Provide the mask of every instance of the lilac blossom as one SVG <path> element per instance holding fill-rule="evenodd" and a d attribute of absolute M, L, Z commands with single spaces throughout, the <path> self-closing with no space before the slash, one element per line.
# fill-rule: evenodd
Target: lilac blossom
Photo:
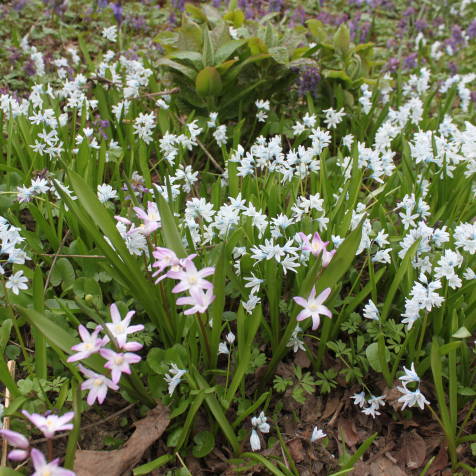
<path fill-rule="evenodd" d="M 323 305 L 324 301 L 327 299 L 331 292 L 331 288 L 327 288 L 316 297 L 316 289 L 313 287 L 309 296 L 307 299 L 298 296 L 293 298 L 296 303 L 304 308 L 297 316 L 297 321 L 301 321 L 311 316 L 313 324 L 311 330 L 316 330 L 320 323 L 320 314 L 324 315 L 330 318 L 332 317 L 332 313 L 327 307 Z"/>
<path fill-rule="evenodd" d="M 35 471 L 31 476 L 75 476 L 76 473 L 72 471 L 59 466 L 59 458 L 55 459 L 48 463 L 45 457 L 42 452 L 36 449 L 31 449 L 31 457 L 32 461 Z"/>
<path fill-rule="evenodd" d="M 165 269 L 170 267 L 178 269 L 180 262 L 179 258 L 176 256 L 175 252 L 167 248 L 160 247 L 156 247 L 152 255 L 158 260 L 153 263 L 153 268 L 159 268 L 153 274 L 152 276 L 155 277 L 159 276 L 156 281 L 156 284 L 163 279 L 167 277 L 166 273 L 165 275 L 160 276 Z"/>
<path fill-rule="evenodd" d="M 78 366 L 80 370 L 88 379 L 84 381 L 81 385 L 81 390 L 89 390 L 87 401 L 88 405 L 93 405 L 96 400 L 97 400 L 99 404 L 103 403 L 107 394 L 108 389 L 117 390 L 119 389 L 118 385 L 113 382 L 108 378 L 103 375 L 94 372 L 88 369 L 81 365 Z"/>
<path fill-rule="evenodd" d="M 57 431 L 62 431 L 69 430 L 73 429 L 73 424 L 69 423 L 74 417 L 74 412 L 68 412 L 61 416 L 53 414 L 46 415 L 46 416 L 35 413 L 31 414 L 25 410 L 21 412 L 40 430 L 41 430 L 46 438 L 52 438 Z"/>
<path fill-rule="evenodd" d="M 208 267 L 198 270 L 191 259 L 186 259 L 181 270 L 176 271 L 172 270 L 167 273 L 167 277 L 174 279 L 181 280 L 172 290 L 173 293 L 203 289 L 209 289 L 213 288 L 213 284 L 203 278 L 213 274 L 216 268 L 212 267 Z"/>
<path fill-rule="evenodd" d="M 143 224 L 139 228 L 140 232 L 147 236 L 149 235 L 161 226 L 161 220 L 159 211 L 156 203 L 149 201 L 147 207 L 147 212 L 139 207 L 134 207 L 133 209 L 137 217 L 143 221 Z"/>
<path fill-rule="evenodd" d="M 135 313 L 135 311 L 129 311 L 122 320 L 117 306 L 114 302 L 110 307 L 110 311 L 112 322 L 105 324 L 115 339 L 119 348 L 126 348 L 127 344 L 127 336 L 130 334 L 141 331 L 145 328 L 142 324 L 134 325 L 130 325 L 131 320 Z M 142 347 L 139 343 L 139 347 L 134 346 L 134 350 L 138 350 Z M 133 350 L 129 348 L 128 350 Z"/>
<path fill-rule="evenodd" d="M 112 383 L 117 384 L 121 377 L 122 373 L 131 374 L 130 364 L 138 363 L 141 359 L 139 355 L 132 353 L 128 352 L 124 353 L 118 353 L 113 351 L 109 349 L 102 349 L 100 353 L 103 358 L 107 360 L 107 363 L 103 366 L 111 371 Z"/>
<path fill-rule="evenodd" d="M 99 338 L 98 335 L 102 328 L 101 326 L 97 326 L 94 331 L 90 334 L 84 325 L 79 325 L 78 329 L 80 337 L 82 342 L 71 347 L 71 349 L 77 352 L 77 353 L 70 356 L 67 360 L 67 362 L 73 362 L 85 359 L 97 352 L 108 342 L 109 338 Z"/>
<path fill-rule="evenodd" d="M 190 315 L 196 313 L 204 313 L 208 308 L 215 298 L 213 294 L 213 289 L 207 289 L 205 293 L 202 289 L 195 289 L 190 290 L 190 296 L 181 297 L 176 300 L 177 305 L 191 305 L 192 307 L 183 312 L 186 315 Z"/>

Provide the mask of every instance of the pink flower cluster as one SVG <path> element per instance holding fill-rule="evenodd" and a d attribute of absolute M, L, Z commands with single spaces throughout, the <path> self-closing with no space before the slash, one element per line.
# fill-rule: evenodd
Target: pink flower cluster
<path fill-rule="evenodd" d="M 161 226 L 160 214 L 157 207 L 156 203 L 148 201 L 147 211 L 146 211 L 139 207 L 134 207 L 133 209 L 137 216 L 143 223 L 137 228 L 129 219 L 119 216 L 115 216 L 116 220 L 127 225 L 131 225 L 130 230 L 126 233 L 131 234 L 139 232 L 146 236 L 151 234 Z"/>
<path fill-rule="evenodd" d="M 166 278 L 174 279 L 179 281 L 172 290 L 173 293 L 188 292 L 190 295 L 180 297 L 176 300 L 177 305 L 190 305 L 191 307 L 184 311 L 184 314 L 189 315 L 196 313 L 204 313 L 208 308 L 215 298 L 213 294 L 213 284 L 203 278 L 214 274 L 215 267 L 206 267 L 198 271 L 193 261 L 197 254 L 190 255 L 184 259 L 180 259 L 176 256 L 175 252 L 167 248 L 157 247 L 153 253 L 157 261 L 153 262 L 153 267 L 157 269 L 152 276 L 157 277 L 156 283 Z M 169 270 L 164 273 L 167 268 Z"/>
<path fill-rule="evenodd" d="M 309 237 L 305 234 L 301 232 L 297 235 L 299 235 L 302 241 L 302 250 L 307 251 L 317 257 L 322 253 L 322 266 L 327 267 L 335 254 L 337 250 L 328 251 L 327 248 L 329 242 L 324 242 L 321 238 L 318 232 L 315 232 L 311 240 L 310 241 Z"/>
<path fill-rule="evenodd" d="M 131 325 L 131 320 L 136 311 L 131 311 L 122 319 L 116 304 L 111 304 L 110 311 L 112 322 L 105 325 L 113 337 L 116 351 L 105 347 L 110 341 L 109 336 L 99 337 L 99 333 L 103 330 L 102 326 L 97 326 L 91 334 L 82 324 L 78 329 L 82 342 L 71 348 L 77 352 L 68 358 L 68 362 L 75 362 L 83 360 L 98 352 L 106 361 L 104 367 L 110 370 L 111 374 L 110 380 L 104 375 L 94 372 L 79 364 L 80 371 L 88 378 L 81 385 L 81 390 L 90 390 L 86 401 L 90 406 L 97 400 L 99 404 L 103 403 L 106 397 L 108 389 L 117 390 L 122 373 L 131 374 L 130 365 L 140 361 L 141 357 L 134 353 L 142 348 L 142 344 L 132 341 L 128 343 L 127 339 L 130 334 L 143 330 L 143 325 Z"/>
<path fill-rule="evenodd" d="M 13 461 L 23 461 L 30 456 L 35 470 L 32 476 L 75 476 L 74 472 L 59 466 L 59 457 L 48 463 L 42 452 L 34 448 L 31 448 L 29 440 L 23 435 L 14 431 L 5 429 L 0 431 L 0 434 L 14 449 L 9 452 L 8 458 Z M 51 414 L 47 415 L 33 414 L 23 411 L 23 414 L 38 428 L 42 431 L 46 438 L 52 438 L 56 431 L 70 430 L 74 427 L 70 422 L 74 416 L 74 412 L 69 412 L 61 416 Z"/>

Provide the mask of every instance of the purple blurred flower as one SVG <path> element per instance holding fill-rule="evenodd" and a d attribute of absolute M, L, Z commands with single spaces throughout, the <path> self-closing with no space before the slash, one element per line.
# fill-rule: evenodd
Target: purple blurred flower
<path fill-rule="evenodd" d="M 388 61 L 386 66 L 386 70 L 392 72 L 394 72 L 398 70 L 400 66 L 400 61 L 399 59 L 395 57 L 391 57 Z"/>
<path fill-rule="evenodd" d="M 415 29 L 419 32 L 421 32 L 425 30 L 428 26 L 427 22 L 425 20 L 419 19 L 415 21 Z"/>
<path fill-rule="evenodd" d="M 172 8 L 177 9 L 181 11 L 185 10 L 184 9 L 185 4 L 185 0 L 172 0 L 171 4 L 172 6 Z"/>
<path fill-rule="evenodd" d="M 123 8 L 121 4 L 117 3 L 111 3 L 110 6 L 113 12 L 113 14 L 118 24 L 121 24 L 123 20 Z"/>
<path fill-rule="evenodd" d="M 475 38 L 476 36 L 476 20 L 474 20 L 468 27 L 466 31 L 467 34 L 470 39 Z"/>
<path fill-rule="evenodd" d="M 268 6 L 270 12 L 279 12 L 283 9 L 284 5 L 283 4 L 283 0 L 270 0 L 269 4 L 269 8 Z"/>
<path fill-rule="evenodd" d="M 452 28 L 452 37 L 455 42 L 455 43 L 459 45 L 464 43 L 464 38 L 463 36 L 461 27 L 458 25 L 454 25 Z"/>
<path fill-rule="evenodd" d="M 416 53 L 411 53 L 411 54 L 404 58 L 404 67 L 407 69 L 412 69 L 416 68 L 418 63 L 417 64 L 418 54 Z"/>
<path fill-rule="evenodd" d="M 371 23 L 367 21 L 361 25 L 360 40 L 359 38 L 360 43 L 364 43 L 369 40 L 368 39 L 371 28 Z"/>
<path fill-rule="evenodd" d="M 290 20 L 290 25 L 291 27 L 295 25 L 301 25 L 305 22 L 306 18 L 306 14 L 304 9 L 302 6 L 298 6 L 294 11 L 292 16 Z"/>
<path fill-rule="evenodd" d="M 146 21 L 144 16 L 140 15 L 142 16 L 135 16 L 130 19 L 129 23 L 132 28 L 136 30 L 142 30 L 146 29 L 147 25 Z"/>
<path fill-rule="evenodd" d="M 28 60 L 25 64 L 23 68 L 26 75 L 29 76 L 34 76 L 36 73 L 36 68 L 33 61 L 32 60 Z"/>
<path fill-rule="evenodd" d="M 317 94 L 317 86 L 321 78 L 318 69 L 313 67 L 308 67 L 300 70 L 300 74 L 297 81 L 298 89 L 298 93 L 300 97 L 304 96 L 307 92 L 311 93 L 315 98 Z"/>
<path fill-rule="evenodd" d="M 16 0 L 13 4 L 13 9 L 17 11 L 21 11 L 26 5 L 28 2 L 28 0 Z"/>
<path fill-rule="evenodd" d="M 452 74 L 456 74 L 458 70 L 458 68 L 456 64 L 454 62 L 450 61 L 448 64 L 448 68 L 449 70 Z"/>

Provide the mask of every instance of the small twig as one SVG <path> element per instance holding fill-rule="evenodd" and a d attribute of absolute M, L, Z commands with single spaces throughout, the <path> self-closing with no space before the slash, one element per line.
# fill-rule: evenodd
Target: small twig
<path fill-rule="evenodd" d="M 394 442 L 390 442 L 381 449 L 374 454 L 370 456 L 369 457 L 366 461 L 366 464 L 371 464 L 372 462 L 376 460 L 383 455 L 385 455 L 396 446 Z"/>
<path fill-rule="evenodd" d="M 61 250 L 63 247 L 70 232 L 71 231 L 67 230 L 59 246 L 57 251 L 54 255 L 53 261 L 49 271 L 48 272 L 47 278 L 45 282 L 44 289 L 45 294 L 48 287 L 51 275 Z"/>
<path fill-rule="evenodd" d="M 136 403 L 131 403 L 131 404 L 99 421 L 86 425 L 81 428 L 81 431 L 84 431 L 104 423 L 126 412 L 136 405 Z M 51 440 L 60 439 L 69 436 L 69 433 L 62 433 L 54 436 Z M 33 444 L 43 443 L 49 440 L 46 438 L 42 438 L 33 441 Z"/>
<path fill-rule="evenodd" d="M 4 466 L 6 465 L 8 447 L 8 443 L 6 439 L 4 439 L 2 445 L 2 450 L 1 465 Z M 7 367 L 12 379 L 15 379 L 15 360 L 11 360 L 7 362 Z M 4 406 L 6 410 L 9 407 L 11 398 L 10 390 L 7 387 L 5 390 L 5 397 Z M 8 430 L 10 427 L 10 417 L 5 416 L 3 422 L 3 429 Z"/>
<path fill-rule="evenodd" d="M 223 174 L 224 170 L 202 143 L 198 138 L 194 138 L 199 146 L 215 167 Z M 176 116 L 177 120 L 182 124 L 180 125 L 184 125 L 187 123 L 178 116 Z"/>
<path fill-rule="evenodd" d="M 52 254 L 44 253 L 38 253 L 39 256 L 56 257 L 80 258 L 98 259 L 102 259 L 106 258 L 105 256 L 101 255 L 90 255 L 70 254 L 60 254 L 56 253 Z"/>
<path fill-rule="evenodd" d="M 202 150 L 207 156 L 216 168 L 222 173 L 224 172 L 224 169 L 218 163 L 206 148 L 201 141 L 197 138 L 194 139 L 198 142 L 197 143 Z"/>
<path fill-rule="evenodd" d="M 341 400 L 334 414 L 328 424 L 328 426 L 332 426 L 340 413 L 344 405 L 344 400 Z"/>
<path fill-rule="evenodd" d="M 159 91 L 160 92 L 145 93 L 141 96 L 140 96 L 133 98 L 133 99 L 150 98 L 148 97 L 162 96 L 169 95 L 177 93 L 180 91 L 180 88 L 176 87 L 169 90 Z"/>

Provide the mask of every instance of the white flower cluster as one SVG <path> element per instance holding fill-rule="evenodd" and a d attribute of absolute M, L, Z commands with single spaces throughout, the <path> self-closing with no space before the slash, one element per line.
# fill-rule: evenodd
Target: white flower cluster
<path fill-rule="evenodd" d="M 354 400 L 354 404 L 360 407 L 365 415 L 369 415 L 375 418 L 376 416 L 382 413 L 378 410 L 385 405 L 385 395 L 377 396 L 372 395 L 367 399 L 364 390 L 362 392 L 355 394 L 351 397 Z"/>
<path fill-rule="evenodd" d="M 24 264 L 26 260 L 30 259 L 24 250 L 18 246 L 25 240 L 20 234 L 20 229 L 10 224 L 4 217 L 0 217 L 0 256 L 6 255 L 6 259 L 2 258 L 2 262 L 10 264 Z M 14 294 L 19 294 L 20 290 L 28 289 L 27 284 L 28 280 L 24 275 L 22 270 L 20 270 L 10 275 L 5 284 L 6 288 L 11 290 Z M 6 272 L 3 265 L 0 264 L 0 275 L 4 275 Z"/>
<path fill-rule="evenodd" d="M 421 392 L 419 387 L 420 379 L 415 370 L 414 364 L 412 362 L 410 369 L 403 367 L 404 373 L 399 379 L 403 385 L 396 388 L 402 395 L 398 398 L 398 402 L 402 404 L 401 410 L 403 411 L 406 407 L 412 407 L 417 406 L 423 410 L 425 405 L 429 405 L 429 402 Z M 385 405 L 385 395 L 377 396 L 372 395 L 367 399 L 365 392 L 364 391 L 354 394 L 351 398 L 354 402 L 354 404 L 361 408 L 363 413 L 371 416 L 374 418 L 382 413 L 378 410 Z M 408 389 L 407 384 L 418 384 L 418 387 L 414 390 Z"/>
<path fill-rule="evenodd" d="M 167 382 L 169 395 L 172 396 L 176 388 L 181 382 L 183 376 L 187 371 L 183 369 L 179 369 L 175 363 L 170 364 L 169 372 L 164 376 L 164 380 Z"/>
<path fill-rule="evenodd" d="M 398 400 L 398 402 L 402 403 L 402 410 L 404 410 L 407 406 L 410 407 L 418 406 L 422 411 L 424 408 L 424 404 L 429 405 L 429 402 L 421 392 L 419 388 L 420 379 L 415 370 L 414 363 L 412 363 L 410 369 L 404 368 L 404 375 L 400 376 L 399 379 L 402 383 L 403 386 L 396 387 L 403 394 Z M 408 383 L 417 383 L 419 387 L 412 391 L 407 388 Z"/>
<path fill-rule="evenodd" d="M 258 417 L 254 417 L 251 419 L 252 429 L 250 439 L 250 444 L 252 451 L 259 451 L 261 448 L 261 441 L 258 432 L 263 433 L 269 433 L 270 429 L 270 425 L 267 422 L 267 418 L 262 410 Z"/>

